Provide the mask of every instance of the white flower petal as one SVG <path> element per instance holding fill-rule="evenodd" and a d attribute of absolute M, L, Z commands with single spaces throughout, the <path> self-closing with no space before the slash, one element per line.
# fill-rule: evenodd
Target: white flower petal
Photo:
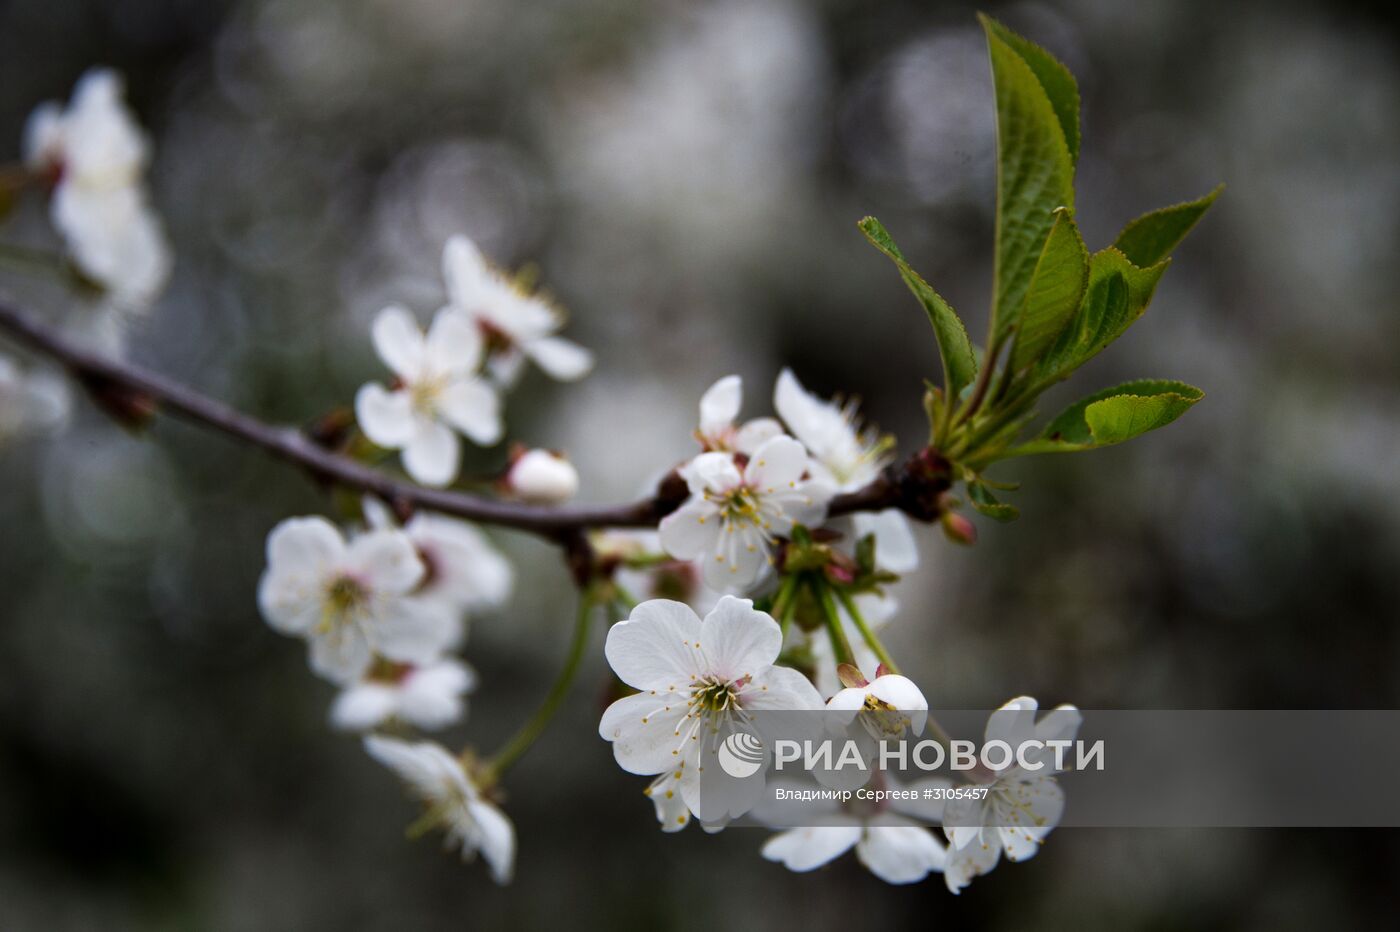
<path fill-rule="evenodd" d="M 784 433 L 782 426 L 777 420 L 770 418 L 755 418 L 745 423 L 735 434 L 733 444 L 735 451 L 751 456 L 765 442 Z"/>
<path fill-rule="evenodd" d="M 889 674 L 878 677 L 865 688 L 868 693 L 902 711 L 927 711 L 928 706 L 927 700 L 914 682 L 908 678 L 898 674 Z"/>
<path fill-rule="evenodd" d="M 776 660 L 781 649 L 782 633 L 778 625 L 768 614 L 754 610 L 752 601 L 725 595 L 702 621 L 699 638 L 699 648 L 705 659 L 706 671 L 730 682 L 764 673 Z"/>
<path fill-rule="evenodd" d="M 785 435 L 769 439 L 756 449 L 744 471 L 744 478 L 746 482 L 766 493 L 794 489 L 808 468 L 808 457 L 806 449 L 796 440 Z"/>
<path fill-rule="evenodd" d="M 808 710 L 818 710 L 823 708 L 821 696 L 812 684 L 801 672 L 787 667 L 773 666 L 756 676 L 753 684 L 742 693 L 742 701 L 746 709 L 755 710 L 785 709 Z"/>
<path fill-rule="evenodd" d="M 499 809 L 481 800 L 468 801 L 467 809 L 477 828 L 477 833 L 474 840 L 491 870 L 493 879 L 499 884 L 508 884 L 512 878 L 516 842 L 513 824 Z"/>
<path fill-rule="evenodd" d="M 701 657 L 694 645 L 701 637 L 702 623 L 693 610 L 683 603 L 656 598 L 643 603 L 633 609 L 628 619 L 613 625 L 607 634 L 605 655 L 613 671 L 624 683 L 641 690 L 656 690 L 661 693 L 683 690 L 702 672 Z"/>
<path fill-rule="evenodd" d="M 376 352 L 384 363 L 397 375 L 409 382 L 415 381 L 423 370 L 426 357 L 426 348 L 423 334 L 415 317 L 405 308 L 396 305 L 384 308 L 376 317 L 372 325 L 372 339 Z"/>
<path fill-rule="evenodd" d="M 333 703 L 330 714 L 331 723 L 334 728 L 347 731 L 366 731 L 375 727 L 393 716 L 398 709 L 398 698 L 395 689 L 391 685 L 380 683 L 359 683 L 342 691 Z"/>
<path fill-rule="evenodd" d="M 706 434 L 731 426 L 738 414 L 742 403 L 742 378 L 737 375 L 730 375 L 717 380 L 702 396 L 699 407 L 699 427 L 701 432 Z"/>
<path fill-rule="evenodd" d="M 427 335 L 424 351 L 425 361 L 430 371 L 438 375 L 464 376 L 475 371 L 481 360 L 483 345 L 480 330 L 468 316 L 449 306 L 438 311 L 433 320 Z"/>
<path fill-rule="evenodd" d="M 917 569 L 919 560 L 917 546 L 913 531 L 907 517 L 896 509 L 889 509 L 875 513 L 861 512 L 852 516 L 855 538 L 860 539 L 871 534 L 875 534 L 876 548 L 876 561 L 879 567 L 895 574 L 907 574 Z"/>
<path fill-rule="evenodd" d="M 360 388 L 355 398 L 355 409 L 356 419 L 361 429 L 372 442 L 387 449 L 399 449 L 407 445 L 413 436 L 414 421 L 410 396 L 406 390 L 389 391 L 377 383 L 367 383 Z"/>
<path fill-rule="evenodd" d="M 588 374 L 594 366 L 594 358 L 590 351 L 565 338 L 550 336 L 528 341 L 522 344 L 522 350 L 546 373 L 559 381 L 574 381 Z"/>
<path fill-rule="evenodd" d="M 410 538 L 399 529 L 371 530 L 356 536 L 349 544 L 344 557 L 344 568 L 377 593 L 401 595 L 413 590 L 423 579 L 425 569 Z"/>
<path fill-rule="evenodd" d="M 692 494 L 700 495 L 707 491 L 721 493 L 742 485 L 743 478 L 731 454 L 719 452 L 707 452 L 696 456 L 685 468 L 684 472 Z"/>
<path fill-rule="evenodd" d="M 460 458 L 460 445 L 456 435 L 445 425 L 435 420 L 419 417 L 414 420 L 413 433 L 403 450 L 403 464 L 409 475 L 421 484 L 438 487 L 445 486 L 455 479 L 458 471 Z"/>
<path fill-rule="evenodd" d="M 500 411 L 500 400 L 496 391 L 486 382 L 477 378 L 465 378 L 452 381 L 444 389 L 438 400 L 438 410 L 444 419 L 480 446 L 492 446 L 500 440 L 504 432 Z"/>
<path fill-rule="evenodd" d="M 443 274 L 449 296 L 453 304 L 465 311 L 473 312 L 493 282 L 494 272 L 475 243 L 466 236 L 454 235 L 445 243 L 443 257 Z"/>
<path fill-rule="evenodd" d="M 392 660 L 420 665 L 434 662 L 459 635 L 457 620 L 444 606 L 423 600 L 410 598 L 401 598 L 382 608 L 372 625 L 367 625 L 375 652 Z"/>
<path fill-rule="evenodd" d="M 828 863 L 848 851 L 860 841 L 862 833 L 860 825 L 844 826 L 824 826 L 797 828 L 780 833 L 769 839 L 762 848 L 762 855 L 765 859 L 781 863 L 789 869 L 798 872 L 809 871 Z"/>
<path fill-rule="evenodd" d="M 659 524 L 659 539 L 661 547 L 670 555 L 682 560 L 688 560 L 710 557 L 723 530 L 718 508 L 704 499 L 694 499 L 664 518 Z"/>
<path fill-rule="evenodd" d="M 664 691 L 642 692 L 617 700 L 606 709 L 600 721 L 599 735 L 613 744 L 614 755 L 618 765 L 628 772 L 645 775 L 657 774 L 677 768 L 689 757 L 693 757 L 688 726 L 694 723 L 687 718 L 688 687 L 684 694 Z"/>
<path fill-rule="evenodd" d="M 309 645 L 309 663 L 312 670 L 318 675 L 338 685 L 345 685 L 355 682 L 363 676 L 372 661 L 372 651 L 369 643 L 361 629 L 356 625 L 340 624 L 312 638 Z"/>
<path fill-rule="evenodd" d="M 879 878 L 891 884 L 906 884 L 920 881 L 932 871 L 942 870 L 945 862 L 945 849 L 927 829 L 917 826 L 870 826 L 857 846 L 857 855 L 861 862 Z"/>

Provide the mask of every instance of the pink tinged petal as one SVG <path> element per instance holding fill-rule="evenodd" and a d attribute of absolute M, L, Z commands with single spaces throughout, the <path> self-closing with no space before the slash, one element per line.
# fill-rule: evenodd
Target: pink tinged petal
<path fill-rule="evenodd" d="M 477 829 L 475 842 L 491 871 L 493 879 L 499 884 L 508 884 L 512 878 L 516 842 L 513 824 L 499 809 L 481 800 L 472 800 L 467 803 L 467 810 Z"/>
<path fill-rule="evenodd" d="M 427 334 L 425 356 L 428 367 L 434 374 L 441 375 L 461 376 L 473 372 L 480 362 L 483 346 L 480 330 L 468 316 L 448 306 L 438 311 Z"/>
<path fill-rule="evenodd" d="M 688 465 L 685 472 L 691 493 L 695 495 L 701 495 L 706 492 L 725 493 L 743 484 L 743 478 L 731 454 L 718 452 L 708 452 L 696 456 Z"/>
<path fill-rule="evenodd" d="M 495 390 L 483 380 L 475 378 L 466 378 L 453 381 L 447 385 L 438 401 L 438 410 L 443 418 L 477 444 L 483 446 L 490 446 L 501 440 L 504 430 L 500 414 L 500 400 Z"/>
<path fill-rule="evenodd" d="M 617 700 L 606 709 L 600 721 L 599 735 L 613 744 L 614 756 L 619 766 L 631 773 L 650 775 L 680 768 L 688 757 L 693 759 L 691 731 L 695 721 L 688 718 L 688 689 L 684 694 L 661 691 L 645 691 Z"/>
<path fill-rule="evenodd" d="M 754 710 L 788 709 L 801 710 L 819 710 L 824 707 L 820 695 L 812 684 L 801 672 L 788 667 L 772 666 L 756 677 L 742 692 L 741 701 L 745 709 Z"/>
<path fill-rule="evenodd" d="M 350 542 L 344 558 L 345 569 L 377 594 L 401 595 L 417 587 L 424 577 L 426 570 L 410 538 L 399 529 L 369 531 L 359 535 Z"/>
<path fill-rule="evenodd" d="M 613 671 L 625 683 L 640 690 L 655 690 L 661 694 L 687 693 L 691 682 L 706 671 L 701 667 L 701 656 L 695 645 L 701 638 L 702 622 L 686 603 L 657 599 L 644 602 L 633 609 L 629 618 L 612 626 L 606 639 L 605 655 Z"/>
<path fill-rule="evenodd" d="M 699 407 L 699 426 L 702 433 L 708 433 L 731 426 L 738 414 L 742 403 L 742 381 L 739 375 L 730 375 L 717 380 L 702 396 Z"/>
<path fill-rule="evenodd" d="M 857 857 L 874 875 L 891 884 L 906 884 L 921 881 L 929 872 L 943 870 L 946 858 L 945 849 L 927 829 L 917 826 L 873 826 L 867 829 L 857 847 Z"/>
<path fill-rule="evenodd" d="M 691 560 L 711 556 L 723 530 L 719 509 L 703 499 L 695 499 L 661 520 L 659 527 L 659 539 L 661 547 L 670 555 L 682 560 Z"/>
<path fill-rule="evenodd" d="M 782 634 L 778 624 L 767 614 L 754 610 L 752 601 L 725 595 L 702 621 L 699 638 L 699 648 L 705 659 L 708 672 L 730 681 L 761 675 L 775 662 L 781 650 Z"/>
<path fill-rule="evenodd" d="M 895 508 L 875 513 L 858 513 L 853 516 L 854 532 L 857 540 L 873 533 L 876 543 L 876 560 L 880 568 L 898 574 L 907 574 L 918 568 L 918 555 L 917 546 L 911 526 L 906 516 Z"/>
<path fill-rule="evenodd" d="M 770 418 L 756 418 L 747 422 L 736 432 L 733 443 L 734 449 L 739 452 L 751 456 L 765 442 L 784 433 L 783 427 L 777 420 Z"/>
<path fill-rule="evenodd" d="M 420 665 L 433 662 L 458 637 L 459 629 L 455 615 L 442 605 L 420 599 L 400 598 L 380 607 L 372 621 L 366 623 L 365 627 L 373 650 L 392 660 Z"/>
<path fill-rule="evenodd" d="M 808 467 L 808 457 L 806 449 L 796 440 L 785 435 L 771 438 L 754 451 L 744 473 L 745 482 L 766 493 L 795 489 Z"/>
<path fill-rule="evenodd" d="M 844 826 L 823 826 L 792 829 L 774 836 L 765 843 L 762 849 L 762 855 L 765 859 L 780 863 L 795 872 L 807 872 L 830 862 L 855 846 L 861 839 L 862 831 L 859 825 Z"/>
<path fill-rule="evenodd" d="M 426 352 L 423 334 L 414 316 L 402 306 L 390 306 L 379 312 L 372 325 L 372 338 L 375 349 L 383 362 L 397 375 L 410 382 L 415 380 L 423 370 Z"/>
<path fill-rule="evenodd" d="M 454 235 L 445 244 L 443 256 L 443 275 L 450 300 L 461 309 L 471 312 L 475 311 L 483 296 L 492 287 L 495 274 L 474 242 L 464 235 Z"/>
<path fill-rule="evenodd" d="M 357 393 L 355 401 L 355 411 L 357 423 L 371 441 L 387 449 L 399 449 L 407 445 L 412 438 L 414 421 L 410 396 L 406 390 L 389 391 L 377 383 L 369 383 L 362 386 Z"/>
<path fill-rule="evenodd" d="M 368 731 L 395 715 L 398 707 L 398 697 L 395 689 L 387 684 L 375 683 L 361 683 L 344 690 L 338 695 L 330 710 L 330 718 L 333 728 L 345 731 Z"/>
<path fill-rule="evenodd" d="M 421 484 L 438 487 L 447 485 L 456 477 L 459 467 L 460 445 L 456 435 L 444 424 L 435 420 L 419 417 L 413 421 L 413 434 L 403 451 L 403 464 L 409 475 Z"/>
<path fill-rule="evenodd" d="M 372 650 L 362 630 L 355 624 L 337 624 L 327 631 L 313 637 L 310 642 L 309 664 L 314 673 L 332 682 L 342 685 L 352 683 L 363 676 L 372 661 Z"/>
<path fill-rule="evenodd" d="M 588 374 L 594 366 L 593 354 L 588 350 L 569 340 L 559 337 L 543 337 L 523 343 L 522 349 L 542 370 L 553 378 L 562 381 L 574 381 Z"/>

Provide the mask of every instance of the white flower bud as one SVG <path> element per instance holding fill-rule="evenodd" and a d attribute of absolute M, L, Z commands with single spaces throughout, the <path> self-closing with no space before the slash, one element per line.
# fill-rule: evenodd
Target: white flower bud
<path fill-rule="evenodd" d="M 555 504 L 564 502 L 572 498 L 578 490 L 579 478 L 575 468 L 564 456 L 542 449 L 532 449 L 516 458 L 506 476 L 506 487 L 512 496 L 525 501 L 543 504 Z"/>

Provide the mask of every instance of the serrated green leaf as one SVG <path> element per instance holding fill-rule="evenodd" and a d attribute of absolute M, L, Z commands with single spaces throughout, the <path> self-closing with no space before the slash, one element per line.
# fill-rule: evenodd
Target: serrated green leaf
<path fill-rule="evenodd" d="M 1056 217 L 1035 268 L 1020 315 L 1010 359 L 1011 371 L 1018 372 L 1033 363 L 1044 353 L 1074 315 L 1082 300 L 1088 280 L 1089 256 L 1077 227 L 1067 210 L 1056 211 Z"/>
<path fill-rule="evenodd" d="M 965 326 L 950 305 L 909 265 L 883 225 L 875 217 L 865 217 L 858 225 L 868 240 L 894 262 L 907 286 L 923 306 L 933 327 L 939 346 L 948 398 L 956 398 L 962 390 L 974 380 L 977 372 L 975 359 Z"/>
<path fill-rule="evenodd" d="M 1010 30 L 998 21 L 983 17 L 985 27 L 997 34 L 1000 39 L 1010 46 L 1026 61 L 1044 89 L 1062 129 L 1072 164 L 1077 164 L 1080 144 L 1080 99 L 1075 79 L 1068 68 L 1046 50 Z"/>
<path fill-rule="evenodd" d="M 973 508 L 984 515 L 1003 522 L 1014 520 L 1019 516 L 1019 510 L 1014 506 L 1000 502 L 985 485 L 979 482 L 969 483 L 969 497 Z"/>
<path fill-rule="evenodd" d="M 1073 176 L 1074 161 L 1064 125 L 1036 69 L 1050 73 L 1048 53 L 1022 53 L 1024 48 L 1036 48 L 1026 40 L 1008 41 L 1006 28 L 983 15 L 982 20 L 988 44 L 996 98 L 998 137 L 998 180 L 994 292 L 991 333 L 993 346 L 1001 346 L 1024 302 L 1031 276 L 1054 221 L 1057 207 L 1074 208 Z M 1059 83 L 1061 104 L 1068 102 Z"/>
<path fill-rule="evenodd" d="M 1116 339 L 1144 312 L 1170 259 L 1147 268 L 1139 268 L 1112 246 L 1090 256 L 1088 280 L 1080 305 L 1073 316 L 1036 363 L 1031 380 L 1042 387 L 1065 377 Z"/>
<path fill-rule="evenodd" d="M 1079 400 L 1053 419 L 1036 439 L 1005 451 L 1000 458 L 1044 453 L 1077 452 L 1120 443 L 1170 423 L 1204 397 L 1202 390 L 1181 382 L 1168 380 L 1139 380 L 1105 389 Z"/>
<path fill-rule="evenodd" d="M 1166 258 L 1202 217 L 1223 190 L 1224 186 L 1220 185 L 1204 197 L 1164 208 L 1145 214 L 1130 222 L 1119 234 L 1114 244 L 1131 262 L 1141 267 L 1151 266 Z"/>

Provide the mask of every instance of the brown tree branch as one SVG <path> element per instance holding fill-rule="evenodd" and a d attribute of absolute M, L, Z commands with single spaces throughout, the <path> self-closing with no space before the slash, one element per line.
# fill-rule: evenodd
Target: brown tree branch
<path fill-rule="evenodd" d="M 297 429 L 269 424 L 143 367 L 90 352 L 24 312 L 0 302 L 0 329 L 30 348 L 59 362 L 96 395 L 113 394 L 127 406 L 145 399 L 149 415 L 161 410 L 191 423 L 218 431 L 301 467 L 319 480 L 370 493 L 397 507 L 439 512 L 483 523 L 532 532 L 562 544 L 576 546 L 582 532 L 594 528 L 652 527 L 686 500 L 686 489 L 673 472 L 652 497 L 629 503 L 610 506 L 537 506 L 496 500 L 456 491 L 426 488 L 403 481 L 319 445 Z M 948 485 L 945 477 L 931 474 L 926 450 L 903 466 L 889 471 L 862 489 L 834 497 L 828 510 L 831 516 L 898 507 L 923 520 L 930 520 L 929 505 Z"/>

